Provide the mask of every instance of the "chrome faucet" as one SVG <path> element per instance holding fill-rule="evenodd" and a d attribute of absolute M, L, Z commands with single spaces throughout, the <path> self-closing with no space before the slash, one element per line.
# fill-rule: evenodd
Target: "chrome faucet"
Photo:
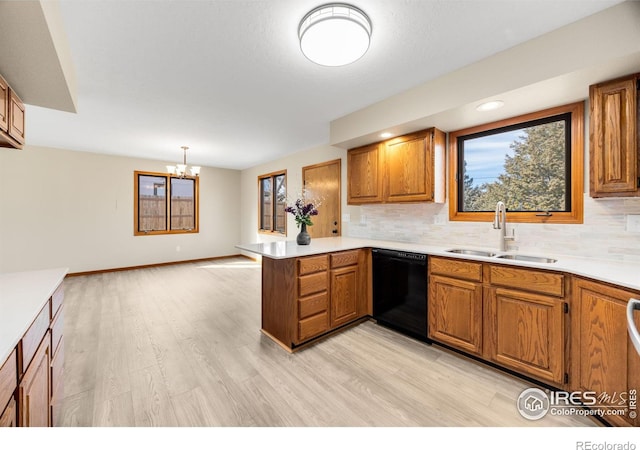
<path fill-rule="evenodd" d="M 493 228 L 500 230 L 500 251 L 506 251 L 506 241 L 515 241 L 515 229 L 510 230 L 512 231 L 511 236 L 507 236 L 506 229 L 506 206 L 502 201 L 498 201 L 496 205 L 495 215 L 493 224 Z"/>

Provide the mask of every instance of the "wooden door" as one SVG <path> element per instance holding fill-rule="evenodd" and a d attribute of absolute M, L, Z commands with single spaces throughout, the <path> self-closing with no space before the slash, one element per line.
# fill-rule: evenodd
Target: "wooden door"
<path fill-rule="evenodd" d="M 571 359 L 572 363 L 571 380 L 572 391 L 594 391 L 599 395 L 619 396 L 623 393 L 628 394 L 631 390 L 640 391 L 640 357 L 636 352 L 628 336 L 626 324 L 626 307 L 628 299 L 639 294 L 618 289 L 603 284 L 575 278 L 573 288 L 573 299 L 571 315 Z M 639 419 L 628 414 L 624 416 L 607 416 L 606 420 L 617 425 L 640 425 Z M 640 326 L 640 313 L 635 313 L 636 324 Z M 636 416 L 640 406 L 636 404 Z"/>
<path fill-rule="evenodd" d="M 428 314 L 428 333 L 430 338 L 471 353 L 481 356 L 482 350 L 482 284 L 433 275 L 429 279 Z"/>
<path fill-rule="evenodd" d="M 347 156 L 347 190 L 348 204 L 356 204 L 379 203 L 383 202 L 383 159 L 382 159 L 384 144 L 377 143 L 363 147 L 349 150 Z"/>
<path fill-rule="evenodd" d="M 358 281 L 358 266 L 354 265 L 331 270 L 331 296 L 330 300 L 331 306 L 330 323 L 331 329 L 354 320 L 358 317 L 359 296 Z"/>
<path fill-rule="evenodd" d="M 488 338 L 485 342 L 485 349 L 489 358 L 499 364 L 516 370 L 520 372 L 561 386 L 564 380 L 564 302 L 556 298 L 501 288 L 490 288 L 486 305 L 484 323 Z"/>
<path fill-rule="evenodd" d="M 384 158 L 386 170 L 385 176 L 386 188 L 385 199 L 389 202 L 405 202 L 432 201 L 434 197 L 433 181 L 434 177 L 434 162 L 432 148 L 433 130 L 426 133 L 405 136 L 387 141 Z"/>
<path fill-rule="evenodd" d="M 9 128 L 8 132 L 12 138 L 13 138 L 20 144 L 25 144 L 25 108 L 24 104 L 16 94 L 10 89 L 9 92 L 9 106 L 10 110 L 9 117 Z"/>
<path fill-rule="evenodd" d="M 16 403 L 14 398 L 11 398 L 10 402 L 6 407 L 4 411 L 0 415 L 0 428 L 11 427 L 17 427 L 16 416 Z"/>
<path fill-rule="evenodd" d="M 51 425 L 50 416 L 50 370 L 51 352 L 50 343 L 51 339 L 48 331 L 24 375 L 19 387 L 20 426 L 25 427 L 47 427 Z"/>
<path fill-rule="evenodd" d="M 302 168 L 302 176 L 304 188 L 308 199 L 313 199 L 320 200 L 321 204 L 318 209 L 319 215 L 312 217 L 313 226 L 307 228 L 308 232 L 314 238 L 341 236 L 341 159 L 331 161 Z"/>
<path fill-rule="evenodd" d="M 604 83 L 590 87 L 591 128 L 590 133 L 590 195 L 594 197 L 617 196 L 629 196 L 638 194 L 638 175 L 639 167 L 637 141 L 637 96 L 636 75 L 625 79 Z"/>

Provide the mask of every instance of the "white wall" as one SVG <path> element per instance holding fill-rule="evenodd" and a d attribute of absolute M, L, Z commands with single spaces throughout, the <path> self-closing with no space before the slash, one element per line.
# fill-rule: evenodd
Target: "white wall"
<path fill-rule="evenodd" d="M 299 231 L 291 214 L 287 214 L 287 236 L 258 233 L 258 176 L 276 171 L 287 170 L 287 196 L 291 199 L 295 199 L 302 189 L 302 167 L 342 158 L 341 166 L 342 170 L 341 182 L 342 188 L 342 213 L 348 213 L 356 207 L 346 207 L 346 150 L 330 146 L 322 146 L 316 148 L 296 153 L 287 157 L 241 171 L 241 195 L 242 215 L 241 238 L 243 243 L 267 242 L 278 240 L 293 240 Z M 343 223 L 342 233 L 345 235 L 346 224 Z"/>
<path fill-rule="evenodd" d="M 237 254 L 234 245 L 240 242 L 240 214 L 239 171 L 204 167 L 200 176 L 200 232 L 196 234 L 145 236 L 133 236 L 133 174 L 135 170 L 165 172 L 165 162 L 29 146 L 20 151 L 0 148 L 0 272 L 6 272 L 56 267 L 69 267 L 71 273 Z"/>

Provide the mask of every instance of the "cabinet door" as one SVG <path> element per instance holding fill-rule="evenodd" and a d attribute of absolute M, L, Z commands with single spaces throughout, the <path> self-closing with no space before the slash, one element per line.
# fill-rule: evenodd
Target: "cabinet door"
<path fill-rule="evenodd" d="M 482 284 L 438 276 L 429 276 L 428 316 L 428 336 L 433 339 L 473 354 L 480 355 L 482 351 Z"/>
<path fill-rule="evenodd" d="M 359 277 L 357 264 L 355 265 L 331 270 L 331 297 L 330 301 L 331 305 L 330 323 L 331 329 L 354 320 L 358 317 L 358 300 L 359 292 L 358 285 Z"/>
<path fill-rule="evenodd" d="M 572 363 L 571 380 L 572 391 L 595 391 L 597 395 L 619 400 L 621 395 L 627 395 L 634 390 L 637 396 L 640 386 L 640 357 L 636 352 L 628 336 L 626 324 L 626 304 L 634 293 L 610 287 L 602 284 L 576 278 L 574 281 L 571 317 L 571 359 Z M 606 420 L 617 425 L 640 425 L 640 421 L 630 413 L 623 416 L 607 416 Z M 640 313 L 636 312 L 636 324 L 640 325 Z M 639 413 L 640 405 L 636 404 L 635 416 Z M 604 402 L 603 406 L 610 406 L 609 402 Z"/>
<path fill-rule="evenodd" d="M 386 194 L 386 202 L 403 202 L 432 201 L 434 197 L 433 179 L 434 175 L 434 163 L 432 149 L 433 132 L 412 135 L 390 140 L 386 143 L 385 158 L 386 172 L 385 176 Z"/>
<path fill-rule="evenodd" d="M 9 127 L 8 134 L 20 144 L 25 144 L 25 106 L 18 96 L 11 90 L 9 92 Z"/>
<path fill-rule="evenodd" d="M 27 369 L 19 386 L 19 396 L 20 426 L 25 427 L 46 427 L 50 426 L 50 391 L 51 387 L 50 378 L 50 363 L 51 359 L 50 344 L 50 333 L 47 332 L 31 363 Z"/>
<path fill-rule="evenodd" d="M 590 193 L 591 197 L 616 196 L 627 196 L 638 195 L 637 105 L 637 95 L 636 76 L 625 79 L 595 85 L 590 87 L 591 128 L 590 137 Z"/>
<path fill-rule="evenodd" d="M 347 156 L 347 184 L 348 204 L 379 203 L 383 201 L 383 190 L 382 186 L 383 174 L 382 163 L 383 165 L 381 145 L 377 144 L 373 144 L 368 146 L 349 150 Z"/>
<path fill-rule="evenodd" d="M 490 288 L 485 311 L 485 322 L 487 341 L 484 342 L 487 355 L 492 361 L 531 376 L 560 386 L 564 380 L 564 302 L 556 298 L 500 288 Z"/>
<path fill-rule="evenodd" d="M 16 403 L 14 398 L 11 398 L 10 402 L 5 408 L 4 412 L 0 413 L 0 428 L 11 427 L 17 427 L 16 416 Z"/>
<path fill-rule="evenodd" d="M 8 132 L 9 121 L 8 117 L 9 113 L 9 89 L 8 85 L 4 79 L 0 75 L 0 131 Z"/>

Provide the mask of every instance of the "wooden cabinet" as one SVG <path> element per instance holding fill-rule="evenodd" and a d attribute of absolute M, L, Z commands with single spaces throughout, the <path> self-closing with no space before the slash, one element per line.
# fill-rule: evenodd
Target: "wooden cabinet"
<path fill-rule="evenodd" d="M 16 351 L 14 350 L 4 363 L 0 367 L 0 427 L 9 427 L 16 426 L 15 392 L 17 387 L 17 360 Z"/>
<path fill-rule="evenodd" d="M 428 327 L 428 336 L 433 339 L 472 354 L 482 355 L 482 263 L 455 260 L 446 258 L 431 257 L 429 263 Z"/>
<path fill-rule="evenodd" d="M 51 353 L 51 347 L 50 334 L 47 330 L 47 334 L 44 337 L 29 366 L 25 372 L 19 385 L 18 394 L 20 409 L 20 419 L 19 424 L 23 427 L 47 427 L 51 425 L 50 415 L 51 381 L 50 371 Z"/>
<path fill-rule="evenodd" d="M 64 326 L 63 287 L 61 283 L 56 286 L 53 294 L 44 304 L 6 361 L 0 367 L 0 426 L 45 427 L 59 423 L 63 394 L 64 348 L 63 330 Z M 54 277 L 63 276 L 66 271 L 62 274 L 56 273 Z M 49 284 L 42 289 L 48 290 Z M 8 291 L 14 290 L 12 286 Z"/>
<path fill-rule="evenodd" d="M 494 287 L 489 289 L 489 294 L 485 302 L 486 357 L 499 364 L 551 384 L 560 385 L 564 384 L 564 302 L 557 298 L 515 290 Z"/>
<path fill-rule="evenodd" d="M 391 139 L 387 141 L 349 150 L 347 158 L 348 176 L 348 204 L 383 203 L 416 202 L 445 202 L 444 174 L 445 170 L 444 159 L 445 133 L 434 128 Z"/>
<path fill-rule="evenodd" d="M 25 142 L 25 108 L 24 104 L 16 93 L 11 88 L 5 80 L 0 75 L 0 147 L 21 148 Z"/>
<path fill-rule="evenodd" d="M 560 386 L 564 385 L 565 363 L 565 275 L 557 273 L 532 269 L 515 268 L 509 266 L 446 258 L 431 257 L 429 265 L 429 337 L 436 341 L 548 383 Z"/>
<path fill-rule="evenodd" d="M 640 126 L 640 90 L 638 86 L 640 82 L 640 74 L 634 74 L 627 77 L 590 86 L 590 196 L 595 197 L 617 197 L 640 196 L 640 148 L 638 130 Z"/>
<path fill-rule="evenodd" d="M 367 314 L 368 296 L 368 262 L 366 250 L 353 250 L 298 258 L 280 259 L 263 258 L 262 275 L 263 279 L 262 308 L 262 331 L 285 348 L 291 350 L 320 336 L 363 317 Z"/>
<path fill-rule="evenodd" d="M 605 284 L 574 277 L 573 282 L 573 297 L 571 305 L 571 359 L 572 363 L 570 385 L 572 391 L 595 392 L 600 399 L 610 399 L 600 404 L 606 407 L 616 406 L 621 400 L 624 406 L 635 407 L 634 414 L 629 411 L 623 416 L 608 416 L 604 419 L 613 424 L 623 426 L 640 426 L 640 421 L 637 416 L 640 405 L 626 405 L 632 392 L 637 396 L 640 389 L 640 357 L 636 352 L 628 336 L 626 324 L 626 305 L 631 297 L 640 298 L 640 293 L 612 287 Z M 640 312 L 635 313 L 636 324 L 640 326 Z"/>
<path fill-rule="evenodd" d="M 347 156 L 347 188 L 348 204 L 354 204 L 379 203 L 383 202 L 383 158 L 384 148 L 381 144 L 377 143 L 348 151 Z"/>

